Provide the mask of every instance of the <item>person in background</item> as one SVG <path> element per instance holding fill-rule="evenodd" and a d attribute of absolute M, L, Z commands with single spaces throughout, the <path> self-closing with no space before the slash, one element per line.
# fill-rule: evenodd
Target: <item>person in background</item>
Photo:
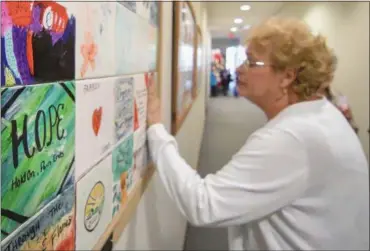
<path fill-rule="evenodd" d="M 226 69 L 225 69 L 222 75 L 223 75 L 222 82 L 222 91 L 224 96 L 228 96 L 230 82 L 232 81 L 230 70 Z"/>
<path fill-rule="evenodd" d="M 217 96 L 217 79 L 212 69 L 210 73 L 210 77 L 211 93 L 211 97 L 213 97 Z"/>
<path fill-rule="evenodd" d="M 349 105 L 346 97 L 339 93 L 335 94 L 334 93 L 330 87 L 326 87 L 324 93 L 325 91 L 325 95 L 328 99 L 330 101 L 340 110 L 350 124 L 353 129 L 357 135 L 359 129 L 355 121 L 354 122 L 353 114 Z"/>
<path fill-rule="evenodd" d="M 167 132 L 161 121 L 161 111 L 155 85 L 150 84 L 148 91 L 148 129 L 147 134 L 150 153 L 166 190 L 180 211 L 193 226 L 229 227 L 229 250 L 369 250 L 369 176 L 368 163 L 358 138 L 347 121 L 341 113 L 322 93 L 323 86 L 331 83 L 335 69 L 332 52 L 321 35 L 314 36 L 306 24 L 297 19 L 271 18 L 250 30 L 248 42 L 247 60 L 238 68 L 238 89 L 239 95 L 248 99 L 264 111 L 268 119 L 267 124 L 252 134 L 230 161 L 217 172 L 202 178 L 180 155 L 175 138 Z"/>

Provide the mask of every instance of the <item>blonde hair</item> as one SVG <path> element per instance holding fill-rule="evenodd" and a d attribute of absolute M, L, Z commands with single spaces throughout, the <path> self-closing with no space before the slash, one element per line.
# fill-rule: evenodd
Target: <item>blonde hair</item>
<path fill-rule="evenodd" d="M 301 21 L 296 19 L 286 18 L 278 18 L 274 17 L 267 20 L 261 24 L 253 28 L 247 41 L 247 44 L 252 44 L 257 51 L 263 52 L 269 49 L 270 53 L 270 59 L 274 69 L 280 71 L 289 68 L 293 68 L 297 69 L 297 76 L 295 81 L 292 86 L 295 93 L 302 99 L 306 99 L 328 87 L 333 78 L 336 66 L 336 59 L 332 50 L 328 48 L 325 37 L 318 35 L 313 35 L 308 25 Z"/>

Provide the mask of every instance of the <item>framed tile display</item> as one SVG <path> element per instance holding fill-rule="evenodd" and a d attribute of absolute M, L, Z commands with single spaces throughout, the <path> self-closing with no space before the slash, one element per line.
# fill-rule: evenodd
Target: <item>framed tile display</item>
<path fill-rule="evenodd" d="M 193 102 L 193 96 L 192 91 L 195 83 L 196 61 L 196 38 L 197 34 L 196 23 L 193 7 L 190 1 L 179 1 L 174 3 L 174 26 L 173 53 L 173 70 L 172 115 L 172 133 L 176 134 L 184 121 L 190 109 Z"/>

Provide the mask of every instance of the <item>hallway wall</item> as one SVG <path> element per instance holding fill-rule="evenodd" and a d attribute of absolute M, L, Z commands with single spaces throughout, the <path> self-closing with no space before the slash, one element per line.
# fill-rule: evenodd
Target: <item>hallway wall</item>
<path fill-rule="evenodd" d="M 168 196 L 157 173 L 155 173 L 138 205 L 136 212 L 119 240 L 114 247 L 115 250 L 151 250 L 155 249 L 170 250 L 182 250 L 187 223 Z M 198 96 L 193 106 L 176 137 L 181 154 L 188 163 L 194 167 L 197 166 L 203 132 L 205 113 L 206 83 L 208 74 L 204 73 L 202 87 Z M 163 22 L 161 52 L 162 62 L 162 72 L 161 94 L 163 121 L 166 128 L 170 131 L 171 121 L 172 63 L 172 2 L 164 2 L 162 15 L 161 17 Z M 196 17 L 202 28 L 204 49 L 207 54 L 207 59 L 211 53 L 210 44 L 210 39 L 207 27 L 207 17 L 202 2 L 192 2 Z"/>
<path fill-rule="evenodd" d="M 369 134 L 367 131 L 369 127 L 369 2 L 287 2 L 277 15 L 280 16 L 290 16 L 300 18 L 307 22 L 313 30 L 326 36 L 329 46 L 333 48 L 338 58 L 338 66 L 333 83 L 333 88 L 347 96 L 355 118 L 360 130 L 359 135 L 361 142 L 369 159 Z"/>

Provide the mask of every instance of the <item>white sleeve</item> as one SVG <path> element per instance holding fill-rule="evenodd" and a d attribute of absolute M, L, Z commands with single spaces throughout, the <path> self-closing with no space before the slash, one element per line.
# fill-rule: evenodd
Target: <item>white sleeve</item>
<path fill-rule="evenodd" d="M 159 174 L 167 191 L 182 213 L 191 224 L 199 226 L 218 226 L 222 227 L 242 224 L 268 215 L 289 204 L 303 193 L 306 187 L 307 165 L 307 159 L 305 149 L 301 142 L 288 132 L 277 130 L 254 133 L 236 155 L 217 173 L 207 175 L 203 180 L 184 160 L 178 153 L 176 141 L 165 129 L 163 125 L 157 124 L 148 128 L 148 136 L 150 152 Z"/>

